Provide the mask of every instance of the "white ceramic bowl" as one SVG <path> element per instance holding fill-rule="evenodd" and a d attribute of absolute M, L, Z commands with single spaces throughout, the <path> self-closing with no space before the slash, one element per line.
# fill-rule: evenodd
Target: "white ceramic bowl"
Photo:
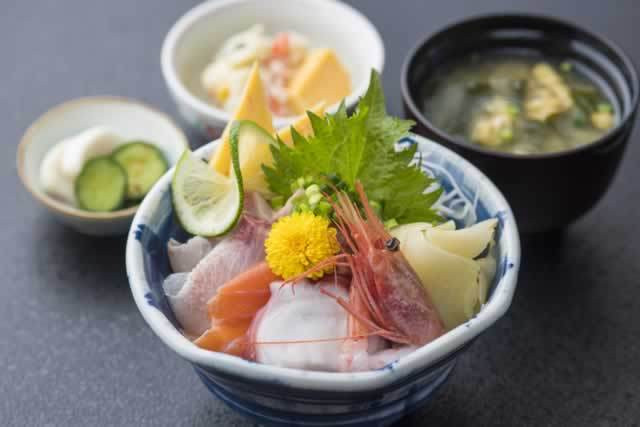
<path fill-rule="evenodd" d="M 107 213 L 85 211 L 51 197 L 43 191 L 39 178 L 40 165 L 47 151 L 62 139 L 78 133 L 92 126 L 103 125 L 110 127 L 117 133 L 128 140 L 144 140 L 152 143 L 161 149 L 170 165 L 174 165 L 188 144 L 184 134 L 167 115 L 137 101 L 118 97 L 85 97 L 66 102 L 51 109 L 35 121 L 26 131 L 19 144 L 17 154 L 17 167 L 19 175 L 24 185 L 39 203 L 47 208 L 58 220 L 80 232 L 91 235 L 111 235 L 126 234 L 138 206 Z"/>
<path fill-rule="evenodd" d="M 446 206 L 451 207 L 460 201 L 461 196 L 473 202 L 471 210 L 478 221 L 490 218 L 497 218 L 496 248 L 497 268 L 487 302 L 476 316 L 419 349 L 382 369 L 368 372 L 336 373 L 297 370 L 254 363 L 229 355 L 201 349 L 182 335 L 162 289 L 162 281 L 170 272 L 166 246 L 170 237 L 186 238 L 175 220 L 169 188 L 173 171 L 169 172 L 157 182 L 144 200 L 135 218 L 128 238 L 126 254 L 127 274 L 134 299 L 148 325 L 168 347 L 192 364 L 203 382 L 211 392 L 231 407 L 268 425 L 333 426 L 386 426 L 428 401 L 439 386 L 444 383 L 455 364 L 457 356 L 471 344 L 475 338 L 497 321 L 509 309 L 516 286 L 520 259 L 520 247 L 518 231 L 511 209 L 500 192 L 488 178 L 474 166 L 450 150 L 417 135 L 411 135 L 400 142 L 417 145 L 425 168 L 436 177 L 447 193 Z M 208 159 L 218 143 L 214 142 L 199 149 L 195 154 Z M 494 348 L 497 353 L 508 349 Z"/>
<path fill-rule="evenodd" d="M 161 61 L 163 76 L 181 115 L 205 135 L 211 138 L 217 137 L 230 119 L 230 113 L 211 105 L 207 100 L 207 96 L 200 83 L 200 75 L 221 45 L 229 37 L 258 23 L 264 24 L 269 35 L 281 30 L 293 30 L 307 36 L 314 46 L 333 48 L 351 75 L 353 91 L 346 99 L 346 107 L 353 107 L 366 91 L 371 68 L 382 72 L 384 64 L 384 47 L 381 37 L 370 21 L 358 11 L 349 6 L 334 0 L 218 0 L 203 3 L 193 8 L 177 21 L 167 35 L 163 43 Z M 274 125 L 279 128 L 291 123 L 292 118 L 276 118 Z"/>

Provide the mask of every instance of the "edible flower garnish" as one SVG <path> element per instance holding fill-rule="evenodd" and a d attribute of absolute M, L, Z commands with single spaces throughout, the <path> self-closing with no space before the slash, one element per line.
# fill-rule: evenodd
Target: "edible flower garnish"
<path fill-rule="evenodd" d="M 314 134 L 306 138 L 292 128 L 293 147 L 280 142 L 270 147 L 273 157 L 273 166 L 262 166 L 270 191 L 286 201 L 294 192 L 300 179 L 315 183 L 328 193 L 332 186 L 346 192 L 355 202 L 355 182 L 361 182 L 372 205 L 379 206 L 379 214 L 384 221 L 394 219 L 399 224 L 414 222 L 437 222 L 442 219 L 432 207 L 439 197 L 442 190 L 426 191 L 435 181 L 422 171 L 418 164 L 412 163 L 418 146 L 412 145 L 402 150 L 396 150 L 396 142 L 406 136 L 413 122 L 392 117 L 387 115 L 382 87 L 378 73 L 372 70 L 368 92 L 360 99 L 356 111 L 348 116 L 344 102 L 335 114 L 328 114 L 323 118 L 308 112 Z"/>
<path fill-rule="evenodd" d="M 331 227 L 328 219 L 309 212 L 296 212 L 289 216 L 283 217 L 274 224 L 265 242 L 266 259 L 269 266 L 274 273 L 286 279 L 299 275 L 305 272 L 318 263 L 337 253 L 340 247 L 336 237 L 336 229 Z M 321 270 L 310 274 L 310 278 L 321 278 L 325 271 Z M 326 272 L 331 271 L 330 267 Z"/>

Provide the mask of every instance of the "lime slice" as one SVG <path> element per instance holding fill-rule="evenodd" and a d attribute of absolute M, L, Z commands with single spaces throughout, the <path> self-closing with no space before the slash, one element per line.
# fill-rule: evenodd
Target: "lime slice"
<path fill-rule="evenodd" d="M 174 209 L 178 219 L 184 229 L 192 234 L 207 237 L 219 236 L 231 230 L 237 222 L 241 214 L 243 205 L 243 184 L 239 166 L 238 151 L 238 144 L 234 141 L 230 141 L 233 170 L 231 176 L 228 177 L 217 172 L 201 159 L 188 150 L 184 152 L 176 166 L 171 186 Z"/>

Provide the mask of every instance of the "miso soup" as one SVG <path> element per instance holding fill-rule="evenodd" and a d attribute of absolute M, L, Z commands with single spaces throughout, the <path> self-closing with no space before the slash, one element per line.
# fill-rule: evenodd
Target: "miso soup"
<path fill-rule="evenodd" d="M 448 67 L 426 82 L 422 89 L 423 112 L 433 125 L 452 136 L 495 150 L 517 154 L 545 153 L 562 151 L 594 142 L 616 124 L 618 119 L 613 105 L 599 85 L 582 74 L 571 61 L 556 61 L 520 56 L 473 55 L 468 59 Z"/>

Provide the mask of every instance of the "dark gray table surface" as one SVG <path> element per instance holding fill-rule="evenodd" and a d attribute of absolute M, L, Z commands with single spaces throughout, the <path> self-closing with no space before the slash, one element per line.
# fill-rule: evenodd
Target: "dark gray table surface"
<path fill-rule="evenodd" d="M 144 323 L 130 296 L 124 266 L 124 238 L 94 239 L 80 235 L 56 223 L 23 189 L 16 174 L 15 148 L 24 129 L 45 110 L 67 99 L 85 95 L 110 94 L 139 98 L 177 117 L 160 74 L 159 57 L 162 39 L 171 24 L 197 0 L 28 1 L 2 0 L 0 10 L 0 127 L 3 137 L 0 146 L 0 190 L 5 198 L 0 209 L 0 278 L 0 426 L 41 425 L 69 426 L 110 425 L 209 425 L 246 426 L 252 424 L 225 407 L 205 390 L 188 364 L 166 348 Z M 523 241 L 523 264 L 515 300 L 508 314 L 483 336 L 459 360 L 457 368 L 432 405 L 401 423 L 409 425 L 487 426 L 491 425 L 580 426 L 638 425 L 640 417 L 640 244 L 638 229 L 640 206 L 640 149 L 636 132 L 614 185 L 600 205 L 559 237 Z M 384 78 L 390 111 L 400 115 L 399 73 L 404 54 L 421 36 L 450 21 L 484 12 L 527 11 L 556 14 L 611 37 L 640 62 L 638 22 L 640 5 L 634 0 L 610 2 L 596 1 L 407 1 L 360 0 L 352 2 L 374 22 L 384 38 L 387 56 Z M 193 146 L 204 142 L 189 132 Z"/>

